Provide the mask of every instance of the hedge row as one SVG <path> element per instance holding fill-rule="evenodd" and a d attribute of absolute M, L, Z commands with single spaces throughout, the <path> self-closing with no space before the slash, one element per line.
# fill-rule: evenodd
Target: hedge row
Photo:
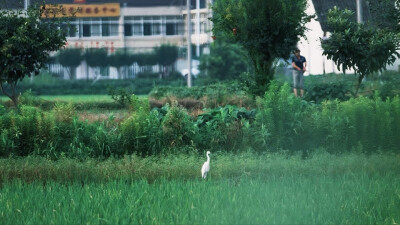
<path fill-rule="evenodd" d="M 391 99 L 382 100 L 377 93 L 374 99 L 362 97 L 345 101 L 326 101 L 319 105 L 314 105 L 292 95 L 290 85 L 279 86 L 274 82 L 264 97 L 257 100 L 257 109 L 251 110 L 230 106 L 216 108 L 194 118 L 190 116 L 185 109 L 175 104 L 151 110 L 147 99 L 132 98 L 132 115 L 121 123 L 114 122 L 112 116 L 107 121 L 91 123 L 78 120 L 74 107 L 70 104 L 57 104 L 48 113 L 32 106 L 21 106 L 19 111 L 8 111 L 0 105 L 0 155 L 6 157 L 12 155 L 23 156 L 34 154 L 57 158 L 63 155 L 74 158 L 120 156 L 128 154 L 151 155 L 174 151 L 203 151 L 207 150 L 220 151 L 240 151 L 250 149 L 260 152 L 267 151 L 287 151 L 291 152 L 302 151 L 306 155 L 310 150 L 323 148 L 332 153 L 351 151 L 376 152 L 383 151 L 400 151 L 400 98 L 397 96 Z"/>

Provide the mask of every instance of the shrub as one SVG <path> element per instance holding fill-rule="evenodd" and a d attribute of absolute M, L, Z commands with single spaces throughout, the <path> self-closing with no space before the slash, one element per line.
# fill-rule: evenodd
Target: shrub
<path fill-rule="evenodd" d="M 133 112 L 131 117 L 130 117 L 121 124 L 121 132 L 123 143 L 124 154 L 131 154 L 135 152 L 140 155 L 146 156 L 144 155 L 158 154 L 162 148 L 162 140 L 160 131 L 161 121 L 160 123 L 161 118 L 159 116 L 158 111 L 155 110 L 150 112 L 150 108 L 149 103 L 147 99 L 141 99 L 133 95 L 131 98 L 132 100 L 132 108 Z"/>
<path fill-rule="evenodd" d="M 57 122 L 66 123 L 71 123 L 74 117 L 75 115 L 76 117 L 76 110 L 72 103 L 70 102 L 67 104 L 62 102 L 60 103 L 57 102 L 54 106 L 53 111 L 54 114 Z"/>
<path fill-rule="evenodd" d="M 213 108 L 226 105 L 231 104 L 250 107 L 254 105 L 254 101 L 243 91 L 238 83 L 234 82 L 227 83 L 222 83 L 200 86 L 195 86 L 191 88 L 181 87 L 171 87 L 161 86 L 153 88 L 149 95 L 150 99 L 155 102 L 160 101 L 165 102 L 172 103 L 171 99 L 178 101 L 182 106 L 187 101 L 189 106 L 198 107 L 201 102 L 201 107 Z M 196 102 L 198 99 L 200 102 Z"/>
<path fill-rule="evenodd" d="M 323 83 L 321 84 L 310 85 L 312 86 L 306 90 L 305 94 L 304 99 L 308 101 L 312 101 L 316 103 L 320 103 L 326 100 L 333 100 L 337 99 L 341 101 L 345 101 L 351 98 L 352 93 L 349 87 L 343 83 Z"/>
<path fill-rule="evenodd" d="M 124 88 L 119 88 L 109 87 L 108 90 L 108 95 L 110 95 L 113 100 L 122 106 L 125 107 L 126 105 L 131 103 L 131 100 L 130 95 L 132 95 L 132 91 L 128 89 Z"/>
<path fill-rule="evenodd" d="M 219 149 L 223 148 L 230 151 L 237 151 L 243 147 L 247 147 L 243 145 L 250 143 L 248 133 L 250 125 L 255 120 L 256 110 L 246 110 L 246 109 L 228 105 L 228 106 L 211 109 L 197 117 L 196 126 L 198 127 L 199 131 L 196 137 L 196 144 L 203 149 Z"/>
<path fill-rule="evenodd" d="M 189 146 L 194 144 L 193 139 L 196 132 L 194 124 L 190 117 L 185 109 L 181 107 L 175 101 L 170 108 L 167 104 L 167 112 L 161 123 L 162 132 L 164 144 L 167 148 Z"/>
<path fill-rule="evenodd" d="M 307 149 L 311 136 L 313 126 L 311 118 L 312 112 L 312 108 L 305 102 L 291 94 L 291 89 L 287 83 L 280 87 L 277 82 L 272 82 L 270 85 L 268 90 L 265 94 L 264 98 L 258 100 L 258 112 L 256 118 L 256 127 L 261 131 L 258 140 L 261 146 L 274 149 L 301 150 Z"/>

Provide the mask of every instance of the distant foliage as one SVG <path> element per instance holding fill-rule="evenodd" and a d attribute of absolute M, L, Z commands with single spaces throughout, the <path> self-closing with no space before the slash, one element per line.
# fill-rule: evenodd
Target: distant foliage
<path fill-rule="evenodd" d="M 263 0 L 218 0 L 212 5 L 213 15 L 211 19 L 213 26 L 212 30 L 218 41 L 220 36 L 229 38 L 233 43 L 237 43 L 243 47 L 252 63 L 254 73 L 249 73 L 244 83 L 248 88 L 249 93 L 258 96 L 262 96 L 267 89 L 269 84 L 274 78 L 274 61 L 279 58 L 288 58 L 290 53 L 294 48 L 301 37 L 305 35 L 306 28 L 305 24 L 314 17 L 306 14 L 307 1 L 303 0 L 271 0 L 267 1 Z"/>
<path fill-rule="evenodd" d="M 335 154 L 350 152 L 378 153 L 383 152 L 400 152 L 400 96 L 382 99 L 377 91 L 372 98 L 365 97 L 353 98 L 347 101 L 333 100 L 326 100 L 317 105 L 293 96 L 290 85 L 272 82 L 270 88 L 263 97 L 257 99 L 257 108 L 252 110 L 230 105 L 208 109 L 196 116 L 190 116 L 187 110 L 175 103 L 151 110 L 149 100 L 134 95 L 130 96 L 130 117 L 121 122 L 116 122 L 112 116 L 102 122 L 89 122 L 78 119 L 75 106 L 70 103 L 56 103 L 50 111 L 44 111 L 39 108 L 21 104 L 20 109 L 7 109 L 0 106 L 0 157 L 38 155 L 54 159 L 65 157 L 84 159 L 88 157 L 103 158 L 136 154 L 142 156 L 156 155 L 182 151 L 208 151 L 206 150 L 233 152 L 251 150 L 262 152 L 268 151 L 292 153 L 301 152 L 306 158 L 312 150 L 321 148 Z"/>
<path fill-rule="evenodd" d="M 223 38 L 219 38 L 218 41 L 214 42 L 210 47 L 210 54 L 205 55 L 201 56 L 199 68 L 203 76 L 207 76 L 221 80 L 239 79 L 240 75 L 244 72 L 249 71 L 250 66 L 249 61 L 245 52 L 240 45 L 232 44 L 228 42 L 223 40 Z"/>
<path fill-rule="evenodd" d="M 38 75 L 40 71 L 48 62 L 50 52 L 54 52 L 64 46 L 66 41 L 66 33 L 61 29 L 59 29 L 60 25 L 64 22 L 63 18 L 43 19 L 42 14 L 45 9 L 36 4 L 30 6 L 27 10 L 10 10 L 2 8 L 0 14 L 0 89 L 4 95 L 8 96 L 13 102 L 16 107 L 18 104 L 16 86 L 18 82 L 22 80 L 27 76 Z M 10 91 L 5 90 L 5 86 L 9 86 Z"/>
<path fill-rule="evenodd" d="M 110 95 L 113 100 L 119 104 L 124 107 L 131 103 L 132 101 L 130 96 L 132 95 L 132 91 L 126 88 L 120 88 L 110 87 L 112 86 L 108 87 L 108 95 Z"/>
<path fill-rule="evenodd" d="M 333 60 L 337 65 L 339 70 L 353 69 L 358 75 L 358 84 L 354 93 L 357 94 L 364 77 L 371 73 L 385 70 L 386 66 L 393 64 L 400 55 L 397 51 L 400 44 L 400 40 L 398 34 L 390 29 L 384 29 L 380 27 L 373 26 L 367 23 L 363 24 L 352 21 L 351 18 L 353 12 L 347 9 L 343 10 L 336 7 L 328 11 L 328 24 L 332 31 L 332 35 L 327 39 L 322 41 L 323 54 L 329 59 Z"/>
<path fill-rule="evenodd" d="M 316 103 L 320 103 L 327 100 L 333 100 L 337 99 L 341 101 L 349 100 L 353 95 L 353 93 L 350 87 L 344 83 L 338 83 L 331 83 L 321 84 L 309 85 L 307 85 L 312 87 L 307 88 L 307 89 L 305 93 L 304 99 L 308 101 L 312 101 Z"/>
<path fill-rule="evenodd" d="M 60 51 L 59 52 L 57 56 L 57 59 L 60 64 L 68 69 L 69 77 L 71 79 L 76 79 L 76 68 L 80 65 L 82 60 L 83 60 L 82 50 L 79 48 L 67 48 Z"/>

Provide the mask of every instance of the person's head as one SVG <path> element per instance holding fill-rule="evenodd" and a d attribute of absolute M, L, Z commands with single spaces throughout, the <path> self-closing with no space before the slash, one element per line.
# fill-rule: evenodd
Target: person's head
<path fill-rule="evenodd" d="M 300 50 L 299 49 L 295 49 L 293 52 L 295 56 L 299 56 L 300 54 Z"/>

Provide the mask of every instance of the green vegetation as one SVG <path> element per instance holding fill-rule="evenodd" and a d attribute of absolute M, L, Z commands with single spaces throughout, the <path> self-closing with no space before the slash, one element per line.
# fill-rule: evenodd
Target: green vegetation
<path fill-rule="evenodd" d="M 26 10 L 1 10 L 0 15 L 0 36 L 2 37 L 0 41 L 0 88 L 2 93 L 10 98 L 15 106 L 17 106 L 18 95 L 16 90 L 16 86 L 19 81 L 23 80 L 26 76 L 30 77 L 39 74 L 41 68 L 44 67 L 48 60 L 50 52 L 55 51 L 63 47 L 66 41 L 66 34 L 63 30 L 57 29 L 64 20 L 62 19 L 42 19 L 42 14 L 44 9 L 37 4 L 33 4 Z"/>
<path fill-rule="evenodd" d="M 42 158 L 30 158 L 0 160 L 0 173 L 5 181 L 1 184 L 0 195 L 0 221 L 12 224 L 41 223 L 67 224 L 72 223 L 134 223 L 153 224 L 157 223 L 242 224 L 267 223 L 272 224 L 393 224 L 400 220 L 399 211 L 400 203 L 399 190 L 399 156 L 373 155 L 369 156 L 354 154 L 335 156 L 324 153 L 317 154 L 306 160 L 302 160 L 299 155 L 288 158 L 282 155 L 269 154 L 259 155 L 248 153 L 236 155 L 215 153 L 212 158 L 210 180 L 200 181 L 200 168 L 204 157 L 200 158 L 196 155 L 183 155 L 141 158 L 137 157 L 127 157 L 121 160 L 110 159 L 105 161 L 88 160 L 83 162 L 64 158 L 57 161 L 49 161 Z"/>
<path fill-rule="evenodd" d="M 102 120 L 87 120 L 77 115 L 77 104 L 69 103 L 56 103 L 47 110 L 31 106 L 29 97 L 21 100 L 29 105 L 23 105 L 17 110 L 3 108 L 0 118 L 0 153 L 2 157 L 14 156 L 39 155 L 55 159 L 65 156 L 82 159 L 89 157 L 104 158 L 111 157 L 122 157 L 127 154 L 135 154 L 143 156 L 182 152 L 216 150 L 235 152 L 251 149 L 257 152 L 276 152 L 287 151 L 291 153 L 302 152 L 305 159 L 314 149 L 323 148 L 329 152 L 337 154 L 352 151 L 368 153 L 385 152 L 398 152 L 400 129 L 400 100 L 398 96 L 386 99 L 381 99 L 378 92 L 371 98 L 361 97 L 344 101 L 326 101 L 316 105 L 293 96 L 290 87 L 273 82 L 263 98 L 258 98 L 256 110 L 229 105 L 207 109 L 193 115 L 175 101 L 160 108 L 151 109 L 149 99 L 132 96 L 126 115 L 119 115 L 117 119 L 113 114 L 106 115 Z M 104 103 L 120 107 L 116 102 Z M 82 103 L 80 107 L 88 107 L 89 103 Z"/>
<path fill-rule="evenodd" d="M 211 46 L 210 44 L 210 54 L 205 54 L 201 56 L 200 61 L 199 69 L 201 72 L 201 76 L 205 76 L 221 80 L 227 80 L 238 79 L 242 73 L 249 71 L 250 67 L 247 56 L 245 52 L 240 45 L 236 44 L 229 43 L 229 41 L 222 37 L 219 37 L 217 42 L 216 40 Z"/>
<path fill-rule="evenodd" d="M 343 10 L 336 7 L 328 11 L 328 23 L 332 30 L 332 34 L 330 38 L 322 41 L 323 54 L 336 63 L 339 70 L 342 66 L 342 70 L 353 69 L 358 75 L 358 84 L 354 93 L 357 94 L 362 81 L 367 74 L 385 70 L 387 65 L 392 65 L 400 55 L 397 51 L 400 44 L 400 40 L 397 32 L 394 32 L 390 29 L 386 29 L 379 26 L 372 26 L 368 23 L 358 23 L 351 20 L 353 12 L 349 10 Z"/>
<path fill-rule="evenodd" d="M 82 49 L 78 48 L 65 48 L 67 49 L 60 50 L 55 58 L 58 60 L 59 64 L 66 68 L 67 68 L 68 74 L 70 79 L 76 79 L 76 68 L 80 65 L 83 58 L 82 51 Z"/>
<path fill-rule="evenodd" d="M 17 89 L 18 93 L 22 93 L 30 89 L 31 89 L 34 94 L 39 95 L 107 95 L 109 87 L 127 88 L 137 95 L 147 95 L 155 86 L 173 86 L 177 87 L 186 85 L 186 81 L 182 78 L 176 79 L 166 79 L 150 78 L 155 74 L 149 73 L 151 74 L 138 75 L 138 78 L 134 79 L 120 80 L 99 80 L 93 83 L 93 81 L 81 80 L 64 80 L 53 76 L 43 70 L 42 75 L 35 77 L 33 81 L 29 80 L 25 80 L 20 83 Z"/>
<path fill-rule="evenodd" d="M 216 2 L 212 5 L 213 15 L 211 19 L 213 23 L 213 35 L 227 37 L 234 43 L 241 45 L 246 52 L 252 63 L 252 68 L 254 72 L 247 74 L 244 84 L 248 88 L 247 91 L 252 94 L 258 96 L 262 96 L 267 89 L 269 84 L 274 78 L 275 67 L 274 63 L 278 58 L 288 59 L 290 54 L 296 46 L 301 37 L 305 35 L 306 28 L 305 24 L 310 21 L 313 17 L 306 14 L 307 0 L 269 0 L 268 2 L 263 0 L 255 0 L 251 1 L 245 0 L 221 0 Z"/>

